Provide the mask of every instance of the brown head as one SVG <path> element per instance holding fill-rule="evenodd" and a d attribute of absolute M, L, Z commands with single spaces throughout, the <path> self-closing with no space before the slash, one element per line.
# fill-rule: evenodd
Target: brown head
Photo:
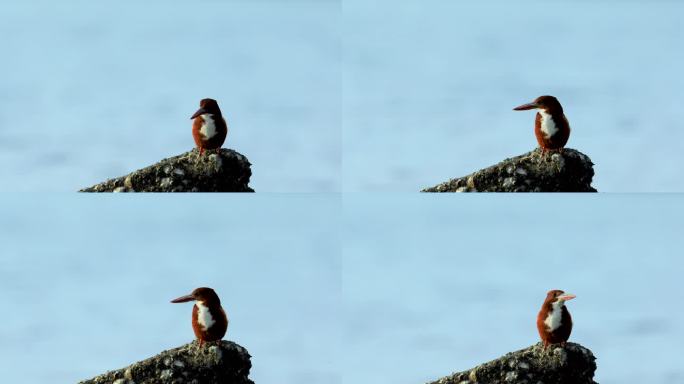
<path fill-rule="evenodd" d="M 561 290 L 552 290 L 547 293 L 547 295 L 544 304 L 551 304 L 561 301 L 559 302 L 563 303 L 576 297 L 575 295 L 569 294 Z"/>
<path fill-rule="evenodd" d="M 193 301 L 198 301 L 202 302 L 207 306 L 217 305 L 220 306 L 220 300 L 219 298 L 213 289 L 205 287 L 201 287 L 194 290 L 191 294 L 184 296 L 178 298 L 171 301 L 171 303 L 179 303 Z"/>
<path fill-rule="evenodd" d="M 208 98 L 200 100 L 200 107 L 191 117 L 191 120 L 203 114 L 209 114 L 219 116 L 221 116 L 221 112 L 216 100 Z"/>
<path fill-rule="evenodd" d="M 545 111 L 550 114 L 555 115 L 563 115 L 563 109 L 561 105 L 557 99 L 552 96 L 545 95 L 537 98 L 532 102 L 518 106 L 513 110 L 519 111 L 523 110 L 540 109 Z"/>

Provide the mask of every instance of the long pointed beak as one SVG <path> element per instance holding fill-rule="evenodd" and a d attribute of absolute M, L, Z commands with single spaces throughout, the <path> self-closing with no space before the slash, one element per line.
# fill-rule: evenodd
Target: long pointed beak
<path fill-rule="evenodd" d="M 539 105 L 533 102 L 531 103 L 524 104 L 514 108 L 513 110 L 518 111 L 524 110 L 528 110 L 535 109 L 539 107 Z"/>
<path fill-rule="evenodd" d="M 572 294 L 567 294 L 567 293 L 557 297 L 559 300 L 566 301 L 570 300 L 576 297 L 576 296 Z"/>
<path fill-rule="evenodd" d="M 190 119 L 194 119 L 199 116 L 203 114 L 207 113 L 205 109 L 204 108 L 200 108 L 192 115 Z"/>
<path fill-rule="evenodd" d="M 173 303 L 180 303 L 187 302 L 195 300 L 195 298 L 191 295 L 187 295 L 175 299 L 170 302 Z"/>

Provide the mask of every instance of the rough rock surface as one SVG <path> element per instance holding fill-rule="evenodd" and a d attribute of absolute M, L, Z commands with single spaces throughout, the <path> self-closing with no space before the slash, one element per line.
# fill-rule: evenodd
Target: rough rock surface
<path fill-rule="evenodd" d="M 118 178 L 111 179 L 91 187 L 82 189 L 81 192 L 254 192 L 248 185 L 251 175 L 251 165 L 246 157 L 236 151 L 228 149 L 221 149 L 220 154 L 206 152 L 200 157 L 197 148 L 183 154 L 163 160 L 155 164 Z"/>
<path fill-rule="evenodd" d="M 255 384 L 248 378 L 251 367 L 250 356 L 246 349 L 235 343 L 227 341 L 221 341 L 217 346 L 214 342 L 210 345 L 206 344 L 200 349 L 197 340 L 180 347 L 162 352 L 155 356 L 118 370 L 108 372 L 91 379 L 79 382 L 79 384 L 147 384 L 177 383 L 198 384 Z"/>
<path fill-rule="evenodd" d="M 540 383 L 549 384 L 597 384 L 593 379 L 596 368 L 595 358 L 591 351 L 578 344 L 568 343 L 564 348 L 558 345 L 550 346 L 546 351 L 540 343 L 525 349 L 509 353 L 500 358 L 478 366 L 467 371 L 456 373 L 433 382 L 429 384 L 536 384 Z"/>
<path fill-rule="evenodd" d="M 591 185 L 594 174 L 593 165 L 590 158 L 577 150 L 566 148 L 560 153 L 556 151 L 543 153 L 539 148 L 525 154 L 505 160 L 495 165 L 476 172 L 470 175 L 448 181 L 433 187 L 422 190 L 422 192 L 597 192 Z"/>

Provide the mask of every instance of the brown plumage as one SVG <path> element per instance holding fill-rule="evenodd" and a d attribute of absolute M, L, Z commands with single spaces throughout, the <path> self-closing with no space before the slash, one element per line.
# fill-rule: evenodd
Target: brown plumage
<path fill-rule="evenodd" d="M 563 347 L 571 334 L 572 326 L 572 319 L 570 314 L 565 305 L 566 301 L 576 297 L 571 294 L 567 294 L 561 290 L 552 290 L 547 293 L 546 298 L 537 317 L 537 328 L 545 349 L 550 344 L 561 344 Z"/>
<path fill-rule="evenodd" d="M 562 106 L 556 98 L 552 96 L 540 96 L 531 103 L 524 104 L 513 109 L 517 111 L 535 109 L 539 111 L 536 115 L 535 120 L 535 136 L 542 151 L 553 150 L 561 150 L 566 144 L 570 135 L 570 126 L 568 121 L 564 114 Z M 543 124 L 546 117 L 545 127 Z"/>
<path fill-rule="evenodd" d="M 195 143 L 201 155 L 207 150 L 217 150 L 218 153 L 226 138 L 228 131 L 228 127 L 219 107 L 216 100 L 207 98 L 200 101 L 200 108 L 192 115 L 191 119 L 193 119 L 192 132 Z"/>
<path fill-rule="evenodd" d="M 221 305 L 219 298 L 213 289 L 205 287 L 195 289 L 190 295 L 180 297 L 171 301 L 173 303 L 179 303 L 191 301 L 195 301 L 192 313 L 192 327 L 196 337 L 199 341 L 200 348 L 204 342 L 211 342 L 221 340 L 226 332 L 228 324 L 228 319 L 226 314 Z"/>

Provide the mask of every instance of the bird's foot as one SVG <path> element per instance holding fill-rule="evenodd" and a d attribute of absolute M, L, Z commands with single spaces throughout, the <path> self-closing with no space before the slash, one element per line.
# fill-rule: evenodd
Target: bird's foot
<path fill-rule="evenodd" d="M 541 352 L 540 353 L 542 358 L 548 355 L 550 351 L 549 346 L 550 345 L 546 342 L 542 341 L 541 346 Z"/>
<path fill-rule="evenodd" d="M 198 161 L 203 157 L 204 153 L 204 148 L 198 147 L 198 155 L 196 156 L 196 160 Z"/>

